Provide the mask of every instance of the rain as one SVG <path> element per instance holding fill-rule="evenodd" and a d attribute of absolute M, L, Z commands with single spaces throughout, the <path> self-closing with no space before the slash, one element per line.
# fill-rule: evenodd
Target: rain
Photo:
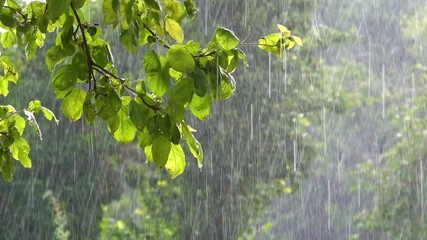
<path fill-rule="evenodd" d="M 232 30 L 240 40 L 247 39 L 238 46 L 247 56 L 248 68 L 241 64 L 234 74 L 237 89 L 230 99 L 215 102 L 209 117 L 203 122 L 188 113 L 185 120 L 197 131 L 193 134 L 202 144 L 205 157 L 201 170 L 189 150 L 185 149 L 187 165 L 184 174 L 173 180 L 165 170 L 148 163 L 143 149 L 135 142 L 121 146 L 108 132 L 105 123 L 97 122 L 90 127 L 84 121 L 70 122 L 61 114 L 61 100 L 55 99 L 44 59 L 48 47 L 40 48 L 35 59 L 27 63 L 23 49 L 1 49 L 2 55 L 12 55 L 21 76 L 20 84 L 11 86 L 8 98 L 0 97 L 0 104 L 11 104 L 20 109 L 37 97 L 58 116 L 60 125 L 38 119 L 43 136 L 42 142 L 35 132 L 26 133 L 31 149 L 32 169 L 25 169 L 16 163 L 12 183 L 0 180 L 0 239 L 302 239 L 427 239 L 426 205 L 427 113 L 427 59 L 424 52 L 427 36 L 427 2 L 420 0 L 197 0 L 196 5 L 199 10 L 194 21 L 184 20 L 185 41 L 193 39 L 207 45 L 218 26 Z M 132 56 L 119 43 L 119 30 L 105 29 L 104 36 L 110 42 L 115 66 L 120 74 L 131 79 L 141 78 L 145 49 Z M 278 31 L 276 24 L 282 24 L 303 40 L 304 47 L 295 47 L 278 56 L 261 51 L 257 45 L 259 37 Z M 102 24 L 101 1 L 93 0 L 85 11 L 91 22 Z M 155 51 L 165 53 L 159 43 Z M 52 36 L 45 41 L 55 42 Z"/>

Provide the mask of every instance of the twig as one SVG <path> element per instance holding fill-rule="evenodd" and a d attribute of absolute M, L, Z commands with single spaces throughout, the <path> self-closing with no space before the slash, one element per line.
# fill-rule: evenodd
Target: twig
<path fill-rule="evenodd" d="M 85 35 L 85 31 L 83 25 L 73 4 L 73 2 L 71 2 L 70 5 L 75 16 L 76 20 L 78 24 L 78 28 L 79 28 L 82 35 L 84 49 L 85 49 L 87 60 L 88 70 L 88 74 L 89 90 L 91 87 L 91 79 L 93 79 L 94 83 L 94 90 L 96 91 L 97 86 L 96 85 L 96 80 L 93 72 L 93 68 L 92 67 L 94 62 L 93 61 L 91 57 L 90 51 L 87 40 Z"/>
<path fill-rule="evenodd" d="M 143 23 L 144 28 L 154 37 L 160 42 L 163 46 L 164 47 L 168 49 L 170 48 L 170 47 L 166 41 L 163 41 L 165 40 L 161 38 L 147 26 L 144 24 Z"/>

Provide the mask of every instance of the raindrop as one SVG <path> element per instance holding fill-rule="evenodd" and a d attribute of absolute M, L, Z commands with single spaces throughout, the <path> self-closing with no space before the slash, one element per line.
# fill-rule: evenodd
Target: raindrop
<path fill-rule="evenodd" d="M 385 116 L 385 97 L 386 93 L 385 78 L 385 67 L 383 63 L 382 68 L 382 117 L 384 120 Z"/>
<path fill-rule="evenodd" d="M 271 98 L 271 79 L 272 81 L 271 76 L 271 53 L 269 53 L 268 56 L 268 97 Z"/>

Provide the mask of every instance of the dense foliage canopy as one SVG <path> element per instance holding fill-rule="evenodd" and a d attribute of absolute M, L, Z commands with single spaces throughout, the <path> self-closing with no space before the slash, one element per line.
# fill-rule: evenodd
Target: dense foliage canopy
<path fill-rule="evenodd" d="M 92 125 L 98 118 L 107 123 L 108 130 L 118 142 L 126 144 L 138 139 L 138 143 L 144 150 L 149 162 L 154 162 L 161 168 L 167 168 L 173 179 L 183 173 L 186 164 L 184 151 L 180 143 L 185 141 L 190 151 L 197 160 L 200 168 L 203 163 L 203 152 L 201 144 L 193 135 L 194 129 L 184 120 L 187 112 L 204 121 L 210 113 L 213 101 L 228 99 L 234 92 L 236 84 L 233 74 L 242 61 L 247 66 L 245 53 L 238 48 L 246 44 L 253 45 L 238 38 L 231 30 L 221 27 L 217 28 L 211 40 L 205 46 L 193 39 L 186 39 L 182 24 L 187 19 L 194 19 L 197 9 L 193 0 L 180 1 L 174 0 L 104 0 L 102 4 L 103 23 L 90 22 L 86 13 L 88 1 L 84 0 L 46 1 L 33 1 L 27 4 L 19 3 L 14 0 L 1 0 L 0 7 L 1 44 L 6 49 L 17 46 L 25 49 L 26 58 L 30 60 L 35 57 L 38 48 L 43 46 L 48 34 L 55 34 L 55 43 L 46 51 L 46 66 L 52 72 L 51 85 L 57 99 L 62 99 L 62 113 L 73 122 L 84 118 L 86 123 Z M 19 161 L 25 168 L 31 168 L 30 147 L 23 134 L 27 124 L 31 125 L 42 140 L 42 132 L 35 118 L 41 112 L 49 121 L 59 122 L 52 111 L 42 105 L 40 100 L 29 101 L 28 108 L 18 109 L 8 104 L 0 106 L 0 170 L 5 181 L 11 181 L 15 160 Z M 121 76 L 125 73 L 119 72 L 110 47 L 111 36 L 105 38 L 104 31 L 110 26 L 120 32 L 118 38 L 123 47 L 132 55 L 144 50 L 142 67 L 146 74 L 135 79 Z M 279 55 L 296 44 L 302 46 L 302 41 L 282 25 L 278 24 L 278 31 L 261 38 L 254 45 L 265 51 Z M 18 84 L 19 75 L 11 58 L 4 54 L 0 59 L 4 74 L 0 79 L 0 94 L 6 97 L 9 92 L 10 83 Z"/>

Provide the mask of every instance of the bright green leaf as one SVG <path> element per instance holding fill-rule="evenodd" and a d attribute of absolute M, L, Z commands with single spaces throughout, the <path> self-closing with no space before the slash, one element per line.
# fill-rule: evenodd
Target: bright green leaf
<path fill-rule="evenodd" d="M 73 89 L 77 82 L 77 76 L 76 74 L 73 66 L 69 64 L 67 64 L 62 66 L 55 70 L 53 76 L 52 81 L 52 85 L 57 98 L 60 99 L 64 98 L 69 92 Z"/>
<path fill-rule="evenodd" d="M 173 19 L 171 18 L 166 18 L 165 21 L 165 28 L 166 30 L 175 41 L 180 44 L 184 41 L 184 33 L 179 23 Z"/>
<path fill-rule="evenodd" d="M 159 11 L 158 12 L 162 10 L 161 7 L 161 6 L 157 0 L 144 0 L 144 2 L 148 8 L 151 8 L 151 10 L 155 11 Z"/>
<path fill-rule="evenodd" d="M 200 142 L 194 137 L 190 130 L 191 130 L 191 127 L 189 126 L 183 121 L 181 124 L 181 127 L 182 133 L 185 138 L 187 142 L 188 148 L 189 146 L 190 151 L 193 155 L 198 161 L 198 167 L 201 168 L 202 168 L 203 164 L 203 158 L 204 156 L 202 146 Z"/>
<path fill-rule="evenodd" d="M 182 4 L 181 2 L 174 0 L 166 0 L 165 3 L 166 12 L 167 12 L 169 17 L 173 19 L 177 22 L 180 23 L 183 18 L 185 17 L 186 13 L 186 9 Z"/>
<path fill-rule="evenodd" d="M 164 167 L 168 160 L 168 156 L 170 155 L 171 147 L 171 143 L 168 139 L 163 136 L 158 136 L 154 141 L 152 147 L 152 158 L 155 163 L 161 168 L 163 168 Z"/>
<path fill-rule="evenodd" d="M 46 55 L 46 61 L 49 71 L 52 71 L 57 64 L 64 60 L 67 55 L 66 54 L 62 49 L 60 46 L 57 46 L 55 45 L 53 46 L 47 50 Z"/>
<path fill-rule="evenodd" d="M 206 119 L 209 115 L 211 111 L 212 103 L 212 97 L 211 95 L 208 91 L 203 97 L 199 97 L 197 94 L 193 94 L 191 101 L 189 105 L 189 108 L 193 114 L 194 115 L 201 120 L 202 120 Z"/>
<path fill-rule="evenodd" d="M 128 116 L 128 110 L 129 102 L 131 101 L 130 97 L 127 96 L 122 99 L 123 104 L 121 109 L 120 110 L 117 115 L 119 123 L 119 125 L 117 129 L 114 133 L 113 135 L 115 139 L 119 142 L 124 144 L 132 142 L 135 137 L 137 130 L 137 129 L 130 118 Z"/>
<path fill-rule="evenodd" d="M 30 149 L 30 147 L 27 141 L 23 138 L 17 138 L 10 147 L 12 153 L 12 157 L 15 159 L 20 161 L 23 167 L 27 168 L 31 168 L 32 166 L 30 158 L 28 156 Z"/>
<path fill-rule="evenodd" d="M 167 59 L 165 57 L 161 56 L 159 60 L 160 66 L 156 73 L 147 75 L 147 85 L 149 88 L 156 96 L 161 97 L 167 92 L 170 86 L 169 64 L 168 63 Z"/>
<path fill-rule="evenodd" d="M 150 75 L 157 74 L 158 72 L 161 68 L 161 64 L 159 58 L 157 54 L 154 50 L 151 50 L 145 54 L 143 62 L 144 68 L 147 74 Z"/>
<path fill-rule="evenodd" d="M 59 121 L 51 110 L 44 107 L 41 107 L 41 111 L 42 111 L 45 118 L 50 121 L 54 121 L 58 126 L 59 122 Z"/>
<path fill-rule="evenodd" d="M 234 34 L 231 30 L 224 28 L 217 28 L 214 38 L 215 41 L 225 50 L 229 50 L 233 49 L 238 45 L 239 41 L 239 40 Z"/>
<path fill-rule="evenodd" d="M 175 45 L 171 46 L 167 53 L 167 59 L 171 67 L 177 71 L 181 72 L 185 72 L 193 70 L 195 66 L 195 62 L 192 55 L 187 50 L 184 45 Z"/>
<path fill-rule="evenodd" d="M 75 121 L 80 119 L 82 115 L 83 111 L 83 105 L 87 94 L 86 93 L 83 89 L 78 88 L 74 88 L 64 99 L 63 103 L 62 104 L 62 111 L 66 117 L 72 121 Z"/>
<path fill-rule="evenodd" d="M 296 36 L 293 36 L 289 38 L 299 46 L 302 47 L 303 45 L 302 39 L 300 37 Z"/>
<path fill-rule="evenodd" d="M 186 164 L 184 151 L 183 150 L 181 146 L 179 145 L 172 144 L 170 150 L 167 162 L 165 166 L 165 167 L 169 172 L 170 173 L 172 178 L 174 179 L 183 173 L 185 169 Z"/>
<path fill-rule="evenodd" d="M 15 41 L 15 36 L 12 31 L 7 31 L 3 33 L 2 32 L 1 39 L 1 43 L 5 49 L 12 47 Z"/>
<path fill-rule="evenodd" d="M 4 96 L 5 97 L 9 94 L 8 85 L 8 81 L 6 80 L 2 77 L 0 77 L 0 94 Z"/>
<path fill-rule="evenodd" d="M 98 116 L 104 120 L 107 120 L 112 117 L 115 116 L 120 109 L 122 105 L 122 102 L 120 98 L 117 94 L 114 89 L 111 89 L 108 94 L 107 96 L 98 96 L 96 103 L 98 110 Z"/>
<path fill-rule="evenodd" d="M 70 7 L 71 0 L 50 0 L 48 4 L 47 3 L 48 8 L 47 10 L 51 19 L 55 21 L 63 14 L 67 12 L 69 5 Z"/>

